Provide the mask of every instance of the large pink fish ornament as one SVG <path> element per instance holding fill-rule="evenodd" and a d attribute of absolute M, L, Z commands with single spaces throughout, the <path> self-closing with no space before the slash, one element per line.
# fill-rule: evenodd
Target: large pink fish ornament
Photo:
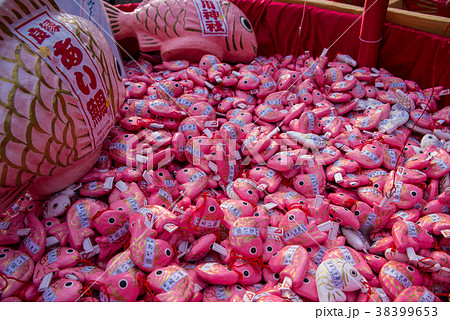
<path fill-rule="evenodd" d="M 114 35 L 116 40 L 132 37 L 137 38 L 140 50 L 144 52 L 160 51 L 162 59 L 167 61 L 181 59 L 198 61 L 206 54 L 215 55 L 220 61 L 235 62 L 249 62 L 256 56 L 257 48 L 256 38 L 251 25 L 249 21 L 242 11 L 231 2 L 224 0 L 188 0 L 174 2 L 165 0 L 144 0 L 132 13 L 125 13 L 110 5 L 104 2 Z"/>
<path fill-rule="evenodd" d="M 79 17 L 70 15 L 61 10 L 54 1 L 45 0 L 38 3 L 30 0 L 15 2 L 1 0 L 0 5 L 0 23 L 3 27 L 0 33 L 0 66 L 2 74 L 0 118 L 2 122 L 0 132 L 2 148 L 0 159 L 0 168 L 3 173 L 0 182 L 0 211 L 12 205 L 17 197 L 27 189 L 34 197 L 49 195 L 61 190 L 74 183 L 92 168 L 100 156 L 102 143 L 115 121 L 115 114 L 118 108 L 123 102 L 125 91 L 111 50 L 105 38 L 92 23 Z"/>

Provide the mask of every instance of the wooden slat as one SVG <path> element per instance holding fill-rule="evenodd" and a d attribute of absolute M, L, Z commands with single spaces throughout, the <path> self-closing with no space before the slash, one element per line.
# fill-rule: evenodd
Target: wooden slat
<path fill-rule="evenodd" d="M 450 24 L 450 18 L 414 12 L 391 7 L 387 11 L 385 21 L 391 23 L 422 31 L 424 31 L 440 35 L 443 34 L 448 24 Z M 360 15 L 364 12 L 362 7 L 325 0 L 307 0 L 306 4 L 312 6 L 325 9 L 341 12 Z M 303 4 L 305 3 L 303 0 L 275 0 L 276 2 Z M 450 36 L 450 30 L 448 30 L 445 36 Z M 390 0 L 395 1 L 397 0 Z"/>

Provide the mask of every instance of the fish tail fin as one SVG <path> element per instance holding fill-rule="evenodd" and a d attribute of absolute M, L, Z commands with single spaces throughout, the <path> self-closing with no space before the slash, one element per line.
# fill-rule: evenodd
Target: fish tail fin
<path fill-rule="evenodd" d="M 103 2 L 104 7 L 109 20 L 110 27 L 116 40 L 119 40 L 134 35 L 132 19 L 130 16 L 133 13 L 128 13 L 120 10 L 114 6 L 104 1 Z"/>

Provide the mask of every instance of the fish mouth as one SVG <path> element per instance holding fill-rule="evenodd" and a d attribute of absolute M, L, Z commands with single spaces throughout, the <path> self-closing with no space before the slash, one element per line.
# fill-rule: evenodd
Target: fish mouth
<path fill-rule="evenodd" d="M 360 281 L 362 285 L 363 285 L 361 289 L 360 289 L 362 293 L 368 293 L 370 288 L 370 285 L 367 280 L 363 279 Z"/>

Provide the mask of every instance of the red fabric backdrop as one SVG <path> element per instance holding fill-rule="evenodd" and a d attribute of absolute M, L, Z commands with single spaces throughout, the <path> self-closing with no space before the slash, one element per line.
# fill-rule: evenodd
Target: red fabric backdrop
<path fill-rule="evenodd" d="M 260 55 L 269 55 L 277 53 L 284 55 L 300 53 L 307 49 L 315 56 L 320 55 L 323 48 L 329 47 L 328 57 L 333 58 L 335 54 L 340 52 L 349 54 L 356 59 L 359 47 L 359 33 L 361 21 L 357 15 L 343 13 L 307 6 L 274 2 L 267 0 L 231 0 L 246 14 L 253 26 L 257 37 Z M 383 67 L 400 77 L 416 81 L 423 88 L 431 87 L 433 83 L 450 89 L 450 38 L 435 35 L 387 23 L 385 23 L 378 60 L 378 67 Z M 134 5 L 119 5 L 118 7 L 126 12 L 134 10 Z M 299 37 L 299 28 L 304 9 L 305 10 L 304 19 L 301 32 Z M 450 104 L 450 97 L 445 98 L 446 105 Z M 434 66 L 435 76 L 433 81 L 433 68 Z"/>

